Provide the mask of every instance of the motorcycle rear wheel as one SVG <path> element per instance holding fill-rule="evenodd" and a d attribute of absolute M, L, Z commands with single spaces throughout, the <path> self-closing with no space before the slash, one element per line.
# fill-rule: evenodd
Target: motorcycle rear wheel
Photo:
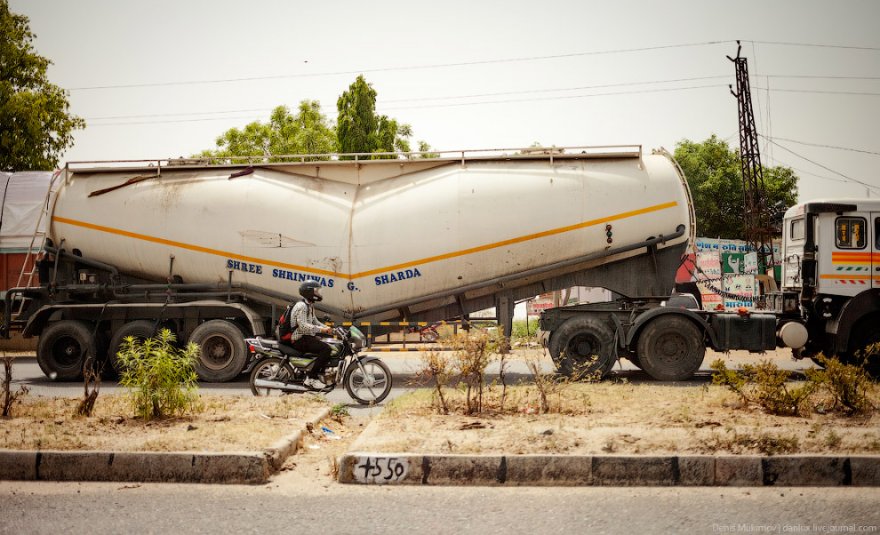
<path fill-rule="evenodd" d="M 254 396 L 262 397 L 267 396 L 279 396 L 287 394 L 282 389 L 257 385 L 255 381 L 260 380 L 287 383 L 290 378 L 290 372 L 281 359 L 276 357 L 271 357 L 262 360 L 255 365 L 251 372 L 249 379 L 250 388 Z"/>
<path fill-rule="evenodd" d="M 392 376 L 389 368 L 383 361 L 375 359 L 351 363 L 346 370 L 343 381 L 346 390 L 350 397 L 362 405 L 374 405 L 383 401 L 390 392 L 392 385 Z"/>

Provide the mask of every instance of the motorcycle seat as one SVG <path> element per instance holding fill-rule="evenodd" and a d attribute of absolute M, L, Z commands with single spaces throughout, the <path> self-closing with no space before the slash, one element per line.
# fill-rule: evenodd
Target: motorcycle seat
<path fill-rule="evenodd" d="M 284 355 L 299 358 L 306 356 L 303 352 L 299 351 L 288 345 L 282 343 L 278 343 L 277 346 L 278 350 Z"/>
<path fill-rule="evenodd" d="M 304 353 L 295 349 L 289 345 L 280 342 L 274 339 L 264 338 L 258 337 L 259 342 L 266 347 L 272 349 L 276 349 L 284 355 L 298 358 L 305 357 Z"/>

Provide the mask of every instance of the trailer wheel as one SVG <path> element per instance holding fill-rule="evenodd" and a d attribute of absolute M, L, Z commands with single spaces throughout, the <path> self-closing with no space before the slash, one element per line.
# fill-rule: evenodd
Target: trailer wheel
<path fill-rule="evenodd" d="M 119 352 L 124 341 L 128 337 L 132 337 L 140 341 L 142 341 L 156 335 L 155 322 L 148 320 L 137 320 L 125 324 L 121 327 L 112 335 L 107 356 L 107 363 L 110 368 L 106 370 L 108 375 L 113 375 L 118 376 L 122 372 L 117 357 L 117 353 Z"/>
<path fill-rule="evenodd" d="M 646 325 L 640 335 L 637 346 L 638 358 L 643 370 L 655 379 L 663 381 L 677 381 L 689 379 L 702 363 L 705 353 L 702 330 L 686 317 L 666 315 L 658 317 Z"/>
<path fill-rule="evenodd" d="M 189 342 L 197 344 L 200 348 L 199 360 L 196 366 L 196 372 L 201 380 L 209 382 L 225 382 L 233 379 L 240 374 L 246 362 L 247 353 L 243 332 L 234 324 L 225 320 L 210 320 L 195 328 L 189 338 Z"/>
<path fill-rule="evenodd" d="M 37 351 L 37 361 L 44 374 L 54 381 L 69 381 L 82 379 L 83 366 L 87 358 L 93 358 L 97 354 L 96 343 L 89 325 L 81 321 L 63 320 L 52 324 L 43 331 L 40 336 Z"/>
<path fill-rule="evenodd" d="M 614 335 L 609 326 L 598 318 L 590 317 L 575 317 L 566 321 L 551 335 L 549 349 L 557 368 L 558 373 L 570 377 L 583 378 L 592 374 L 605 375 L 613 366 L 617 359 L 617 355 L 614 345 Z"/>

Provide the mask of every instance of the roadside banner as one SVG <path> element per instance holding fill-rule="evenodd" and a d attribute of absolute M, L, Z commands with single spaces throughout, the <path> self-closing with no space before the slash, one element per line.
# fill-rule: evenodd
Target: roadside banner
<path fill-rule="evenodd" d="M 744 274 L 756 274 L 758 271 L 758 260 L 756 252 L 749 252 L 744 255 Z"/>
<path fill-rule="evenodd" d="M 745 307 L 750 309 L 754 307 L 754 298 L 756 294 L 755 275 L 728 275 L 724 277 L 724 290 L 726 293 L 724 301 L 725 308 L 730 309 L 735 309 L 741 307 Z"/>
<path fill-rule="evenodd" d="M 723 252 L 721 255 L 722 259 L 722 269 L 724 274 L 743 274 L 744 254 L 742 253 Z"/>
<path fill-rule="evenodd" d="M 697 254 L 697 265 L 699 269 L 697 280 L 714 279 L 719 279 L 722 274 L 722 269 L 719 252 L 702 252 Z"/>

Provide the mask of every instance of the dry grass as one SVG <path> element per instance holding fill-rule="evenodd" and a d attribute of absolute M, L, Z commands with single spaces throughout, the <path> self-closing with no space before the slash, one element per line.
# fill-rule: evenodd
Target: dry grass
<path fill-rule="evenodd" d="M 97 400 L 92 418 L 73 416 L 80 398 L 53 398 L 26 396 L 13 409 L 13 417 L 0 420 L 0 449 L 31 450 L 192 451 L 256 451 L 270 447 L 278 440 L 304 427 L 306 422 L 328 404 L 325 399 L 313 396 L 289 396 L 278 398 L 258 398 L 250 396 L 201 396 L 202 410 L 197 415 L 147 422 L 133 417 L 133 409 L 122 395 L 102 394 Z"/>
<path fill-rule="evenodd" d="M 746 454 L 821 453 L 880 453 L 880 430 L 875 412 L 860 418 L 847 417 L 837 414 L 813 414 L 808 417 L 785 417 L 768 415 L 753 407 L 744 406 L 737 396 L 718 386 L 686 387 L 655 384 L 618 384 L 606 382 L 597 384 L 574 384 L 555 394 L 555 413 L 540 415 L 537 410 L 537 394 L 533 386 L 508 387 L 505 411 L 473 416 L 440 416 L 432 406 L 431 391 L 420 391 L 394 401 L 360 439 L 358 447 L 383 452 L 531 454 L 536 453 L 586 454 L 706 454 L 723 453 Z M 498 396 L 501 388 L 492 388 L 487 395 L 486 406 L 492 406 L 492 396 Z"/>

